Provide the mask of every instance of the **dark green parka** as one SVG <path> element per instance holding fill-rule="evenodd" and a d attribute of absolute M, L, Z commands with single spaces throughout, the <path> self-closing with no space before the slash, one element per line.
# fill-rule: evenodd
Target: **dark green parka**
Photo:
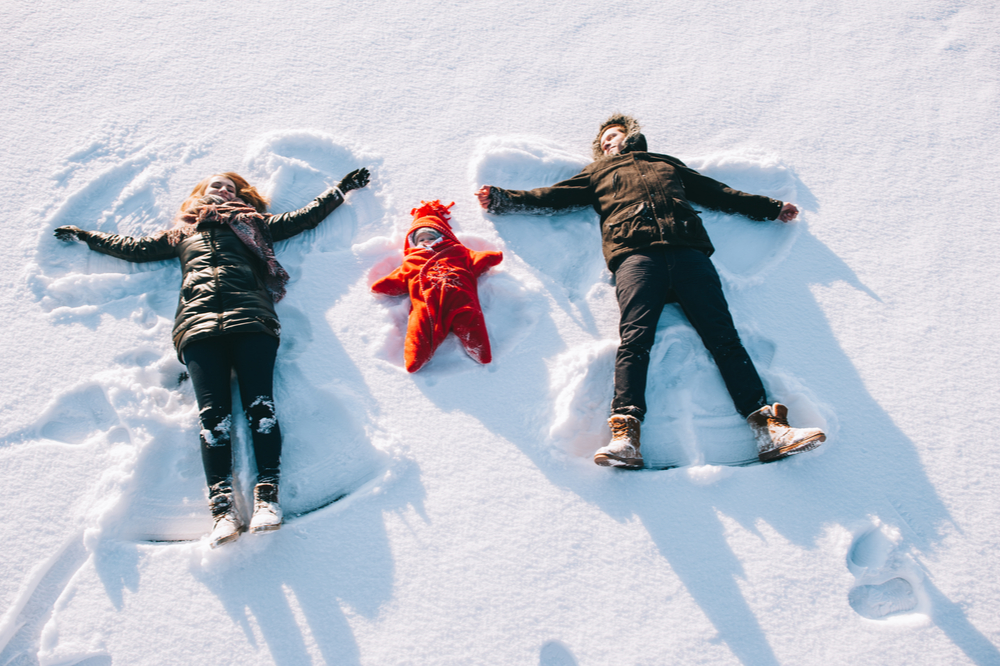
<path fill-rule="evenodd" d="M 780 201 L 735 190 L 688 167 L 675 157 L 647 152 L 644 138 L 634 120 L 619 115 L 620 122 L 606 122 L 601 129 L 622 123 L 628 132 L 622 155 L 602 156 L 595 140 L 595 160 L 574 177 L 551 186 L 526 191 L 510 190 L 491 186 L 489 212 L 498 214 L 513 213 L 548 214 L 555 211 L 592 206 L 600 217 L 603 255 L 612 273 L 626 257 L 639 250 L 662 246 L 693 247 L 711 255 L 714 249 L 702 221 L 692 203 L 729 213 L 739 213 L 756 220 L 777 219 L 783 205 Z"/>
<path fill-rule="evenodd" d="M 182 361 L 183 348 L 193 340 L 226 334 L 260 332 L 280 338 L 280 327 L 272 299 L 265 285 L 266 267 L 231 229 L 218 222 L 201 222 L 195 232 L 172 245 L 166 233 L 137 238 L 97 232 L 82 232 L 79 236 L 93 250 L 133 262 L 146 262 L 178 258 L 181 264 L 182 282 L 173 331 L 173 342 Z M 337 189 L 330 189 L 299 210 L 267 217 L 272 241 L 281 241 L 315 227 L 345 200 Z"/>

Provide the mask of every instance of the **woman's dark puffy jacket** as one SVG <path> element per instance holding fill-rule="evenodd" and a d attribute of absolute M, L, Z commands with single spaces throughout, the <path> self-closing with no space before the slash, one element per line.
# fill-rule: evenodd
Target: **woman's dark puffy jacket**
<path fill-rule="evenodd" d="M 179 258 L 182 272 L 182 282 L 173 331 L 173 342 L 182 361 L 183 348 L 193 340 L 226 334 L 260 332 L 280 337 L 280 327 L 271 297 L 265 285 L 266 266 L 229 228 L 217 222 L 202 222 L 195 233 L 172 245 L 165 234 L 137 238 L 97 232 L 84 232 L 79 235 L 92 250 L 134 262 L 145 262 Z M 267 222 L 274 243 L 315 227 L 345 200 L 338 190 L 332 188 L 299 210 L 268 217 Z"/>
<path fill-rule="evenodd" d="M 756 220 L 776 219 L 781 210 L 782 202 L 765 197 L 741 192 L 701 174 L 672 157 L 643 151 L 635 151 L 596 159 L 574 177 L 549 187 L 523 191 L 491 187 L 490 212 L 499 214 L 524 212 L 545 214 L 556 210 L 592 206 L 600 216 L 604 257 L 611 272 L 629 255 L 639 250 L 661 246 L 694 247 L 711 256 L 714 249 L 698 213 L 689 202 L 730 213 L 739 213 Z"/>

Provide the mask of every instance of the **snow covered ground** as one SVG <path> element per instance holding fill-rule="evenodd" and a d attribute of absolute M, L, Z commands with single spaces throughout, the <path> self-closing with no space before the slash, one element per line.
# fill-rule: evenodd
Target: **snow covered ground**
<path fill-rule="evenodd" d="M 489 2 L 50 2 L 0 6 L 3 243 L 0 450 L 5 520 L 0 521 L 0 665 L 271 664 L 646 664 L 1000 664 L 1000 449 L 993 442 L 1000 391 L 997 183 L 1000 179 L 1000 15 L 990 1 L 937 1 L 569 3 Z M 804 214 L 792 226 L 707 215 L 733 316 L 772 396 L 790 405 L 794 422 L 823 424 L 830 438 L 818 451 L 772 465 L 738 469 L 714 464 L 752 456 L 751 440 L 701 343 L 676 309 L 661 318 L 643 434 L 647 458 L 685 468 L 631 473 L 595 467 L 589 457 L 604 441 L 618 318 L 610 275 L 602 263 L 594 213 L 495 217 L 482 213 L 471 193 L 481 184 L 531 188 L 566 178 L 586 163 L 597 124 L 618 109 L 640 119 L 653 151 L 668 153 L 737 188 L 798 203 Z M 358 165 L 371 168 L 374 180 L 315 230 L 283 243 L 277 256 L 293 277 L 278 311 L 284 328 L 277 369 L 278 408 L 285 437 L 282 494 L 292 519 L 281 531 L 212 550 L 199 538 L 209 527 L 193 396 L 169 340 L 180 274 L 176 263 L 128 264 L 52 238 L 60 224 L 136 235 L 162 230 L 196 181 L 219 170 L 238 170 L 273 196 L 275 212 L 297 208 Z M 495 362 L 478 367 L 452 338 L 417 375 L 401 368 L 407 301 L 371 295 L 369 285 L 397 265 L 412 206 L 434 197 L 456 202 L 453 224 L 467 246 L 504 251 L 504 261 L 479 281 Z M 252 473 L 242 447 L 237 462 L 245 493 Z"/>

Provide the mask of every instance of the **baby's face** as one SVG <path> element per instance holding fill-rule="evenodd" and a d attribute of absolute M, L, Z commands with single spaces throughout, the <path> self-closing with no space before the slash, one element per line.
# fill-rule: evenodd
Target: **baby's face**
<path fill-rule="evenodd" d="M 421 247 L 428 247 L 442 235 L 435 229 L 427 227 L 423 227 L 414 232 L 413 239 L 414 244 Z"/>

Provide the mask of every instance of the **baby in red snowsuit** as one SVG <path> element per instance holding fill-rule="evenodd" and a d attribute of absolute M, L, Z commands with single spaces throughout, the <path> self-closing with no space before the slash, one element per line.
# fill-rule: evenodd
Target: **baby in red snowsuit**
<path fill-rule="evenodd" d="M 374 292 L 390 295 L 401 295 L 410 292 L 411 306 L 404 349 L 405 366 L 408 372 L 415 372 L 428 361 L 449 332 L 454 331 L 469 355 L 478 362 L 485 364 L 491 362 L 491 349 L 477 290 L 477 277 L 502 260 L 502 253 L 472 251 L 457 241 L 448 221 L 454 201 L 446 207 L 437 200 L 424 203 L 411 211 L 414 221 L 406 236 L 403 265 L 371 286 Z"/>

